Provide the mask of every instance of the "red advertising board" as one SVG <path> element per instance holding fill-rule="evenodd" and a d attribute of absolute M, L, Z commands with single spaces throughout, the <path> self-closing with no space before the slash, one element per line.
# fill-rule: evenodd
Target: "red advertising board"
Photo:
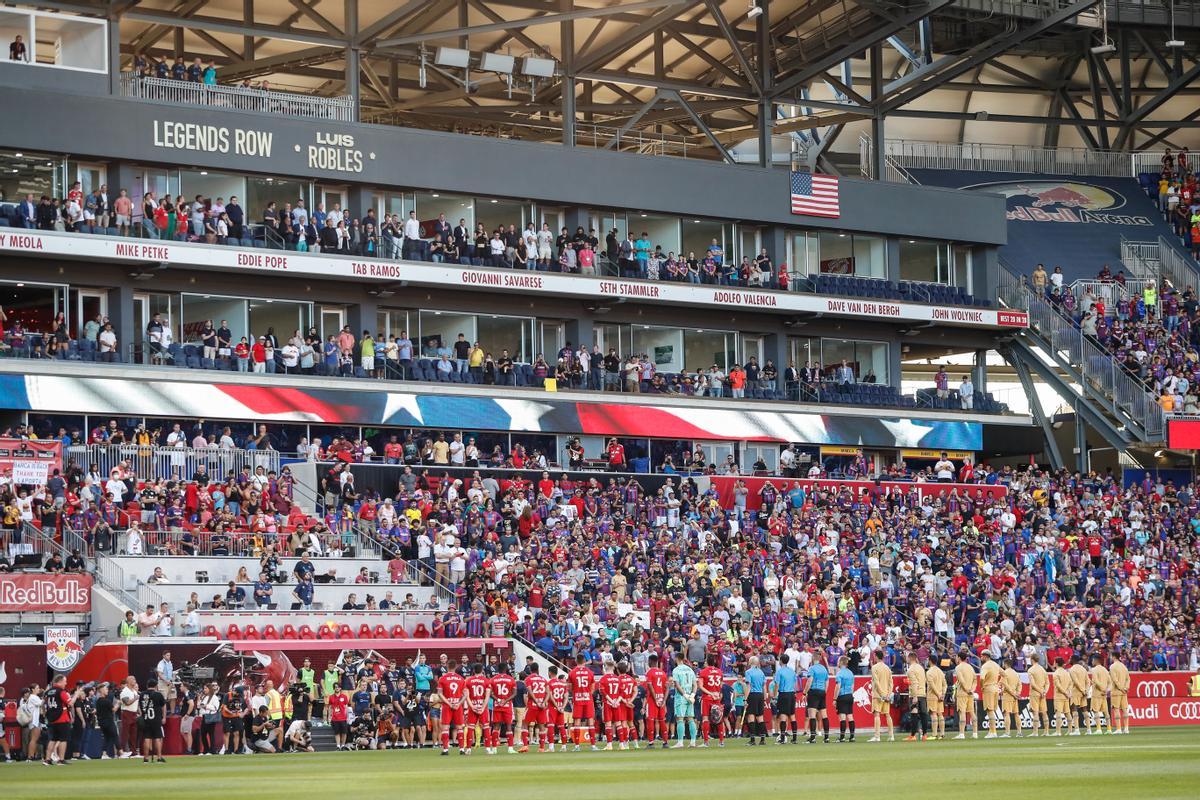
<path fill-rule="evenodd" d="M 759 491 L 767 481 L 771 481 L 778 491 L 785 492 L 798 482 L 806 492 L 811 492 L 815 486 L 825 490 L 838 491 L 848 487 L 857 495 L 870 491 L 876 484 L 872 481 L 792 479 L 785 478 L 721 477 L 710 478 L 712 487 L 717 490 L 721 505 L 727 508 L 733 506 L 733 491 L 736 480 L 744 481 L 748 490 L 747 507 L 753 510 L 761 506 Z M 880 485 L 885 489 L 897 489 L 906 492 L 915 487 L 923 496 L 943 496 L 955 491 L 961 496 L 981 496 L 991 498 L 1007 496 L 1007 488 L 999 485 L 898 482 L 883 481 Z"/>
<path fill-rule="evenodd" d="M 1188 450 L 1195 450 L 1200 449 L 1200 418 L 1192 417 L 1181 418 L 1176 416 L 1167 420 L 1167 434 L 1168 444 L 1171 449 Z"/>
<path fill-rule="evenodd" d="M 8 437 L 0 437 L 0 474 L 18 484 L 43 484 L 54 469 L 62 467 L 62 442 L 58 440 L 30 440 Z"/>
<path fill-rule="evenodd" d="M 82 574 L 55 575 L 32 573 L 0 574 L 0 613 L 9 612 L 41 611 L 90 612 L 92 579 L 90 575 Z"/>

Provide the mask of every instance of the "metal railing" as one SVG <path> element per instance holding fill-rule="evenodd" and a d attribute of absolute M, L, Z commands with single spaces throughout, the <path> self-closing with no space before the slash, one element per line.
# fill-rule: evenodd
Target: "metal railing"
<path fill-rule="evenodd" d="M 1028 311 L 1029 289 L 1026 276 L 1017 274 L 1002 264 L 999 266 L 998 289 L 998 300 L 1006 307 L 1011 309 Z"/>
<path fill-rule="evenodd" d="M 1164 431 L 1162 410 L 1143 382 L 1130 374 L 1111 352 L 1089 337 L 1071 320 L 1046 300 L 1031 291 L 1027 293 L 1031 333 L 1035 333 L 1045 344 L 1049 355 L 1071 367 L 1084 395 L 1097 399 L 1117 417 L 1140 428 L 1145 438 L 1150 441 L 1161 437 Z"/>
<path fill-rule="evenodd" d="M 1135 177 L 1142 172 L 1158 172 L 1161 167 L 1161 155 L 1157 153 L 1135 153 L 1074 148 L 1048 148 L 1001 144 L 936 142 L 915 140 L 886 140 L 885 154 L 898 168 L 1022 173 L 1056 175 L 1087 176 Z M 894 180 L 889 169 L 888 180 Z"/>
<path fill-rule="evenodd" d="M 1070 289 L 1076 298 L 1082 300 L 1086 292 L 1091 292 L 1094 298 L 1104 304 L 1106 316 L 1116 316 L 1118 304 L 1143 295 L 1145 288 L 1152 286 L 1156 289 L 1158 282 L 1153 279 L 1127 279 L 1123 284 L 1115 281 L 1091 280 L 1078 280 L 1070 285 Z"/>
<path fill-rule="evenodd" d="M 223 479 L 230 472 L 237 474 L 245 467 L 253 471 L 261 465 L 267 472 L 280 470 L 280 452 L 272 450 L 225 449 L 216 447 L 202 449 L 129 445 L 81 445 L 66 448 L 66 457 L 74 459 L 79 466 L 87 470 L 94 464 L 101 475 L 109 475 L 114 468 L 124 465 L 138 477 L 144 479 L 177 479 L 190 480 L 202 464 L 213 480 Z"/>
<path fill-rule="evenodd" d="M 1126 240 L 1123 235 L 1120 240 L 1121 261 L 1134 277 L 1147 280 L 1157 279 L 1160 265 L 1160 247 L 1158 242 Z"/>
<path fill-rule="evenodd" d="M 1180 253 L 1165 236 L 1160 236 L 1157 245 L 1157 258 L 1161 277 L 1169 281 L 1175 289 L 1182 293 L 1189 287 L 1194 288 L 1200 285 L 1200 272 L 1193 261 Z"/>
<path fill-rule="evenodd" d="M 180 105 L 195 105 L 215 107 L 227 110 L 256 112 L 276 116 L 344 122 L 355 122 L 357 109 L 351 96 L 327 97 L 245 87 L 207 84 L 152 77 L 145 77 L 123 72 L 120 83 L 121 95 L 129 98 L 156 101 Z"/>

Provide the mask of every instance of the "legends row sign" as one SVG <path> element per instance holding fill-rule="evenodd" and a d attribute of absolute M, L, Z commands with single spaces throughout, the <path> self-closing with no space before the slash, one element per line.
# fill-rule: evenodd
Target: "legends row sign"
<path fill-rule="evenodd" d="M 618 280 L 547 272 L 487 269 L 426 262 L 367 260 L 307 253 L 252 250 L 195 243 L 149 243 L 110 237 L 38 232 L 28 233 L 0 233 L 0 252 L 61 256 L 84 260 L 151 261 L 171 267 L 291 274 L 304 277 L 357 280 L 380 283 L 404 282 L 429 287 L 459 286 L 469 289 L 490 289 L 585 299 L 611 297 L 677 305 L 761 309 L 774 312 L 827 315 L 896 321 L 926 321 L 951 325 L 990 328 L 1027 327 L 1029 317 L 1023 312 L 842 298 L 803 293 L 718 287 L 661 281 Z"/>

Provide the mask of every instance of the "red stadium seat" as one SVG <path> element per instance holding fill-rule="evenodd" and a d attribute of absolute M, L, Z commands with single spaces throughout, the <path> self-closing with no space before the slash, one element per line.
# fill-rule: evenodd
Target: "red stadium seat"
<path fill-rule="evenodd" d="M 429 638 L 429 631 L 423 623 L 418 623 L 415 627 L 412 635 L 413 638 L 422 639 Z"/>
<path fill-rule="evenodd" d="M 296 630 L 294 626 L 290 624 L 284 624 L 281 634 L 281 638 L 285 640 L 294 640 L 299 638 Z"/>
<path fill-rule="evenodd" d="M 330 640 L 338 638 L 338 633 L 336 628 L 328 625 L 323 625 L 318 627 L 317 634 L 317 638 L 323 640 Z"/>
<path fill-rule="evenodd" d="M 298 638 L 302 640 L 311 640 L 317 638 L 310 626 L 305 624 L 300 626 L 298 633 Z"/>
<path fill-rule="evenodd" d="M 361 639 L 369 639 L 373 638 L 372 628 L 369 624 L 365 623 L 359 626 L 357 637 Z"/>
<path fill-rule="evenodd" d="M 344 623 L 339 625 L 337 629 L 336 638 L 341 639 L 351 639 L 355 638 L 352 630 L 349 625 Z"/>
<path fill-rule="evenodd" d="M 219 638 L 221 638 L 218 629 L 212 625 L 208 625 L 203 629 L 202 634 L 204 636 L 209 636 Z"/>
<path fill-rule="evenodd" d="M 228 625 L 226 632 L 226 638 L 230 640 L 239 640 L 243 638 L 243 634 L 236 623 L 232 623 Z"/>
<path fill-rule="evenodd" d="M 381 624 L 375 626 L 373 633 L 373 638 L 378 639 L 384 639 L 389 638 L 387 629 Z"/>
<path fill-rule="evenodd" d="M 393 626 L 391 633 L 391 638 L 396 639 L 404 639 L 409 637 L 403 625 L 398 624 Z"/>
<path fill-rule="evenodd" d="M 262 637 L 256 626 L 252 624 L 248 624 L 243 631 L 243 637 L 247 640 L 257 640 L 262 638 Z"/>
<path fill-rule="evenodd" d="M 267 640 L 277 640 L 280 638 L 278 632 L 273 624 L 268 624 L 264 626 L 262 633 L 262 639 Z"/>

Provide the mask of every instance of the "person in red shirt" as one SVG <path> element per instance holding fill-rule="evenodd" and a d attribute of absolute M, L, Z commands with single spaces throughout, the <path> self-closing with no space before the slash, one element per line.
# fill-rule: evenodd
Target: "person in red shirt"
<path fill-rule="evenodd" d="M 607 449 L 608 467 L 610 472 L 617 472 L 624 471 L 626 465 L 624 448 L 614 436 L 609 442 Z"/>
<path fill-rule="evenodd" d="M 619 690 L 620 704 L 617 708 L 618 713 L 614 721 L 617 726 L 617 731 L 621 749 L 628 749 L 628 740 L 632 738 L 634 749 L 639 749 L 639 741 L 633 729 L 633 706 L 637 693 L 637 681 L 630 671 L 630 666 L 628 662 L 622 660 L 617 666 L 617 679 Z"/>
<path fill-rule="evenodd" d="M 516 682 L 512 675 L 501 671 L 491 678 L 490 687 L 490 694 L 492 701 L 491 726 L 491 743 L 492 753 L 496 751 L 501 733 L 505 734 L 509 753 L 515 753 L 514 746 L 514 711 L 513 702 L 516 692 Z"/>
<path fill-rule="evenodd" d="M 348 718 L 348 711 L 350 704 L 350 696 L 342 689 L 338 689 L 335 693 L 329 696 L 326 701 L 329 709 L 329 718 L 334 735 L 336 748 L 340 750 L 345 746 L 349 731 Z"/>
<path fill-rule="evenodd" d="M 604 673 L 597 679 L 597 684 L 603 705 L 603 716 L 605 727 L 606 745 L 604 749 L 610 752 L 613 748 L 613 742 L 616 738 L 617 722 L 622 719 L 621 708 L 621 693 L 618 675 L 613 673 L 611 665 L 606 665 Z M 621 749 L 625 749 L 623 741 Z"/>
<path fill-rule="evenodd" d="M 586 663 L 586 657 L 582 654 L 577 656 L 576 665 L 569 673 L 568 678 L 572 693 L 572 714 L 574 725 L 595 728 L 595 714 L 592 695 L 596 682 L 596 677 Z M 578 742 L 574 748 L 577 752 L 579 748 Z"/>
<path fill-rule="evenodd" d="M 701 727 L 704 746 L 707 746 L 710 734 L 710 720 L 713 708 L 719 708 L 723 711 L 722 691 L 724 679 L 721 669 L 717 665 L 719 657 L 715 654 L 710 654 L 707 659 L 707 665 L 699 671 L 698 682 L 701 699 Z M 720 746 L 724 746 L 724 726 L 718 723 L 717 730 Z"/>
<path fill-rule="evenodd" d="M 557 739 L 565 751 L 567 741 L 566 720 L 568 715 L 570 696 L 570 686 L 566 679 L 566 673 L 560 671 L 549 682 L 550 698 L 549 711 L 553 718 L 547 720 L 547 725 L 550 729 L 551 737 L 550 751 L 553 751 L 554 743 L 554 731 L 557 730 Z"/>
<path fill-rule="evenodd" d="M 478 734 L 489 754 L 494 754 L 490 744 L 490 721 L 488 711 L 488 703 L 491 691 L 491 681 L 484 674 L 484 664 L 476 662 L 472 668 L 472 674 L 465 680 L 466 692 L 464 741 L 466 754 L 470 755 Z"/>
<path fill-rule="evenodd" d="M 60 674 L 55 676 L 43 699 L 45 720 L 49 732 L 49 736 L 45 751 L 44 764 L 64 764 L 67 757 L 67 747 L 71 737 L 73 709 L 71 696 L 66 690 L 66 675 Z"/>
<path fill-rule="evenodd" d="M 538 752 L 545 752 L 546 738 L 545 730 L 549 713 L 549 681 L 539 673 L 540 667 L 536 663 L 530 666 L 530 672 L 524 680 L 528 699 L 524 721 L 523 743 L 518 752 L 528 752 L 530 730 L 538 746 Z"/>
<path fill-rule="evenodd" d="M 666 718 L 666 704 L 669 682 L 669 677 L 665 671 L 658 666 L 659 658 L 655 652 L 648 655 L 648 669 L 644 679 L 646 692 L 644 716 L 645 720 L 645 739 L 653 746 L 657 730 L 661 732 L 663 750 L 669 747 L 669 733 Z"/>
<path fill-rule="evenodd" d="M 441 726 L 442 755 L 448 755 L 450 739 L 455 732 L 460 733 L 460 754 L 465 754 L 466 738 L 464 699 L 466 690 L 465 679 L 455 671 L 447 671 L 438 681 L 438 692 L 442 699 Z"/>
<path fill-rule="evenodd" d="M 403 444 L 399 442 L 396 436 L 392 436 L 389 441 L 384 447 L 384 455 L 387 464 L 401 464 L 403 461 Z"/>

